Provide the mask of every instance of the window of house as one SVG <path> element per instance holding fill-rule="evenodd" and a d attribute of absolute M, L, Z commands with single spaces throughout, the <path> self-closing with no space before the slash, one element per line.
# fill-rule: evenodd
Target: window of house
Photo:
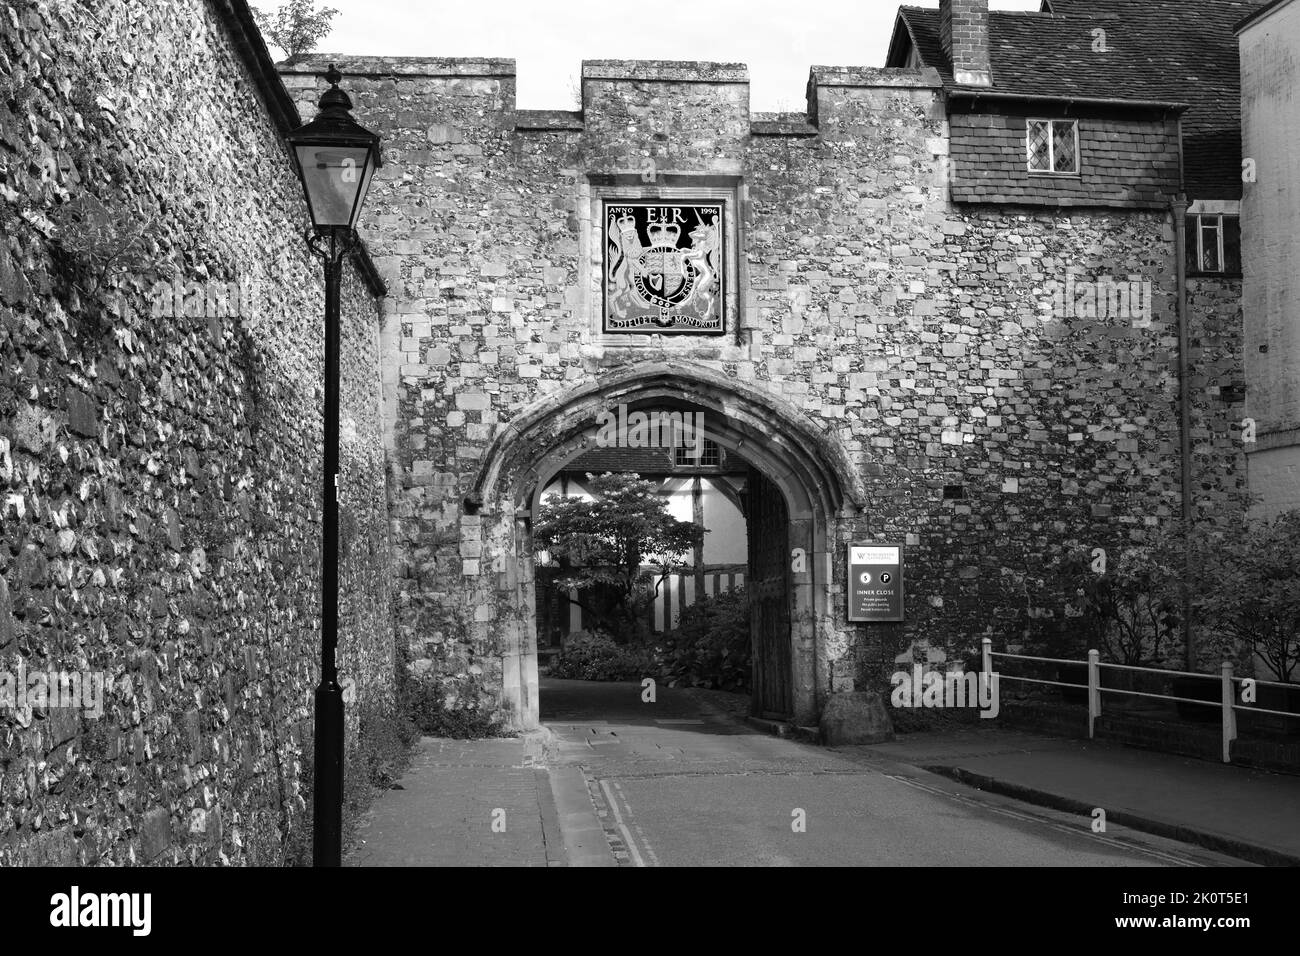
<path fill-rule="evenodd" d="M 1189 274 L 1226 274 L 1235 275 L 1241 273 L 1241 248 L 1240 217 L 1231 215 L 1211 214 L 1187 215 L 1186 222 L 1186 250 L 1187 270 Z"/>
<path fill-rule="evenodd" d="M 718 467 L 721 463 L 721 453 L 719 445 L 715 442 L 706 438 L 703 442 L 703 447 L 698 457 L 695 457 L 695 448 L 693 444 L 680 446 L 675 449 L 675 464 L 679 467 Z"/>
<path fill-rule="evenodd" d="M 1068 120 L 1041 120 L 1029 119 L 1027 125 L 1028 171 L 1043 173 L 1077 174 L 1079 170 L 1078 121 Z"/>

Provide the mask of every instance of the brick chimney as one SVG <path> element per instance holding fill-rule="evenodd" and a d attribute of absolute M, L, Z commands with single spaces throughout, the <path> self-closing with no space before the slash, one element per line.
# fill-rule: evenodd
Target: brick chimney
<path fill-rule="evenodd" d="M 992 85 L 989 51 L 989 19 L 988 0 L 940 0 L 941 35 L 942 47 L 952 62 L 955 81 L 963 85 L 988 87 Z"/>

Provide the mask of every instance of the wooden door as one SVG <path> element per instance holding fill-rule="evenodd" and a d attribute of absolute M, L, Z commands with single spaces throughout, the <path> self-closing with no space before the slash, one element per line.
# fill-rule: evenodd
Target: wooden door
<path fill-rule="evenodd" d="M 790 623 L 791 581 L 787 508 L 781 491 L 759 471 L 750 467 L 747 486 L 747 505 L 748 571 L 746 589 L 748 593 L 753 660 L 753 712 L 759 717 L 788 720 L 793 714 L 792 661 Z"/>

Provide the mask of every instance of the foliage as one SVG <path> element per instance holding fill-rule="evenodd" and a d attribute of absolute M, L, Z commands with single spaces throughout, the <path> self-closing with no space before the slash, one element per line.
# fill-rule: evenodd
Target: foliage
<path fill-rule="evenodd" d="M 1293 510 L 1270 521 L 1252 520 L 1231 527 L 1205 522 L 1193 530 L 1187 556 L 1179 530 L 1159 534 L 1146 546 L 1110 551 L 1104 572 L 1097 572 L 1091 552 L 1074 553 L 1049 567 L 1042 585 L 1069 598 L 1066 616 L 1038 623 L 1029 652 L 1078 660 L 1089 647 L 1099 648 L 1104 661 L 1139 666 L 1172 663 L 1181 670 L 1181 596 L 1184 580 L 1191 591 L 1199 670 L 1213 669 L 1221 661 L 1257 655 L 1280 680 L 1292 681 L 1300 671 L 1300 510 Z"/>
<path fill-rule="evenodd" d="M 566 638 L 560 654 L 552 666 L 550 675 L 560 678 L 600 681 L 626 681 L 659 676 L 661 667 L 657 648 L 645 645 L 619 645 L 607 633 L 578 631 Z"/>
<path fill-rule="evenodd" d="M 579 497 L 551 497 L 542 502 L 533 536 L 539 550 L 547 551 L 554 568 L 552 580 L 562 595 L 573 589 L 579 596 L 575 602 L 585 609 L 594 626 L 621 635 L 635 632 L 668 575 L 689 569 L 683 558 L 701 542 L 705 529 L 691 522 L 678 520 L 668 513 L 666 500 L 657 494 L 655 483 L 637 475 L 607 473 L 600 476 L 588 475 L 592 500 Z M 603 594 L 611 599 L 606 607 L 596 603 Z"/>
<path fill-rule="evenodd" d="M 412 722 L 417 732 L 424 736 L 458 739 L 474 739 L 507 736 L 508 732 L 492 707 L 484 702 L 483 685 L 479 678 L 471 676 L 456 683 L 454 695 L 448 692 L 448 687 L 440 680 L 432 677 L 414 678 L 406 683 L 406 693 L 402 701 L 403 711 Z"/>
<path fill-rule="evenodd" d="M 1195 585 L 1197 618 L 1206 631 L 1215 633 L 1220 651 L 1231 657 L 1231 649 L 1223 646 L 1225 640 L 1238 641 L 1260 657 L 1280 680 L 1292 681 L 1300 664 L 1300 508 L 1282 514 L 1273 521 L 1254 520 L 1230 530 L 1207 529 L 1196 536 L 1194 543 L 1195 565 L 1198 569 Z"/>
<path fill-rule="evenodd" d="M 419 673 L 413 665 L 410 642 L 399 637 L 396 649 L 396 697 L 398 709 L 412 725 L 414 735 L 459 739 L 473 739 L 504 736 L 508 733 L 491 702 L 496 700 L 495 694 L 486 691 L 482 678 L 472 673 L 453 678 L 443 678 L 433 671 Z M 438 619 L 425 621 L 431 628 L 463 633 L 466 626 L 455 609 L 446 609 Z"/>
<path fill-rule="evenodd" d="M 361 703 L 357 709 L 358 733 L 357 746 L 350 762 L 357 767 L 360 778 L 371 785 L 383 788 L 390 786 L 400 775 L 409 761 L 410 750 L 418 737 L 418 729 L 408 714 L 397 707 Z"/>
<path fill-rule="evenodd" d="M 1091 551 L 1072 552 L 1049 567 L 1045 582 L 1049 590 L 1066 594 L 1068 601 L 1065 616 L 1038 625 L 1034 649 L 1053 652 L 1046 656 L 1077 657 L 1087 648 L 1098 648 L 1104 661 L 1132 666 L 1158 666 L 1173 657 L 1180 644 L 1180 590 L 1182 554 L 1179 535 L 1159 535 L 1149 546 L 1124 548 L 1108 552 L 1103 571 Z"/>
<path fill-rule="evenodd" d="M 336 8 L 326 7 L 316 11 L 312 0 L 289 0 L 271 14 L 258 8 L 253 9 L 258 28 L 268 40 L 283 51 L 291 59 L 313 51 L 320 40 L 331 31 L 330 21 L 340 12 Z"/>
<path fill-rule="evenodd" d="M 83 294 L 93 296 L 120 276 L 144 271 L 152 265 L 150 234 L 153 222 L 139 210 L 116 204 L 112 208 L 91 193 L 83 193 L 58 208 L 52 219 L 56 229 L 55 237 L 60 258 L 60 270 L 72 285 Z"/>
<path fill-rule="evenodd" d="M 553 677 L 601 681 L 629 681 L 652 677 L 671 685 L 745 692 L 751 687 L 751 645 L 747 597 L 741 588 L 708 597 L 683 611 L 677 627 L 656 643 L 620 645 L 604 632 L 578 631 L 568 637 L 550 672 Z"/>
<path fill-rule="evenodd" d="M 677 626 L 664 639 L 667 664 L 665 676 L 672 686 L 681 685 L 744 692 L 750 689 L 752 674 L 751 657 L 752 645 L 750 632 L 748 599 L 742 587 L 710 596 L 682 611 Z"/>
<path fill-rule="evenodd" d="M 399 708 L 360 702 L 356 709 L 357 735 L 349 739 L 344 761 L 343 827 L 345 850 L 351 843 L 357 826 L 372 802 L 375 790 L 389 789 L 409 764 L 411 748 L 417 736 L 413 722 Z M 308 739 L 304 745 L 297 788 L 303 800 L 303 809 L 295 814 L 283 839 L 285 863 L 290 866 L 312 866 L 314 811 L 314 741 Z"/>

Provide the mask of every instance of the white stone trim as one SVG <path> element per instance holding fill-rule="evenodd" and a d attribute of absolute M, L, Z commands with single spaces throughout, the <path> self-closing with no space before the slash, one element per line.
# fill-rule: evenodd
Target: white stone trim
<path fill-rule="evenodd" d="M 1195 200 L 1188 206 L 1187 215 L 1226 215 L 1239 216 L 1241 212 L 1241 202 L 1237 200 Z"/>

